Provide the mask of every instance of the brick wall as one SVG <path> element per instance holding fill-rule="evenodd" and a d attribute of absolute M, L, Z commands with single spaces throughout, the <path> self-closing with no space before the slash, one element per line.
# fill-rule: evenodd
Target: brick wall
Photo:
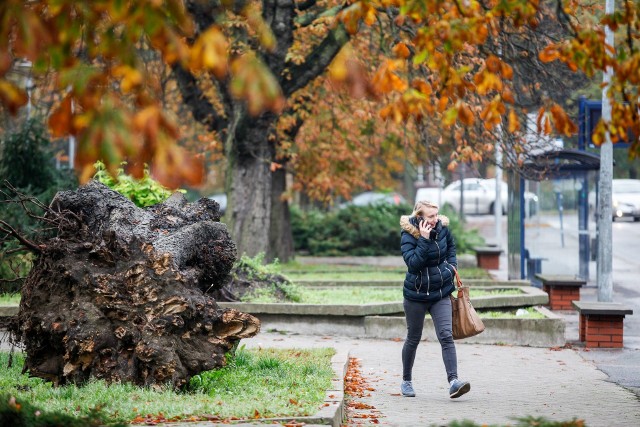
<path fill-rule="evenodd" d="M 499 254 L 488 254 L 476 253 L 477 264 L 479 268 L 496 270 L 499 269 Z"/>
<path fill-rule="evenodd" d="M 551 310 L 574 310 L 571 301 L 580 301 L 580 288 L 576 286 L 555 286 L 543 285 L 543 290 L 549 294 L 549 306 Z"/>
<path fill-rule="evenodd" d="M 600 315 L 581 315 L 579 325 L 580 341 L 584 341 L 586 347 L 590 347 L 623 348 L 623 322 L 624 316 Z"/>

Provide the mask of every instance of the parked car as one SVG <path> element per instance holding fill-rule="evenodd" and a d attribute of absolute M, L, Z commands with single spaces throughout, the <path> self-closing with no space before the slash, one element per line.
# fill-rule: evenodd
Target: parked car
<path fill-rule="evenodd" d="M 616 218 L 628 217 L 632 217 L 635 222 L 640 221 L 640 180 L 636 179 L 612 179 L 612 219 L 614 222 Z M 589 207 L 595 215 L 595 208 L 596 202 L 595 191 L 589 192 Z"/>
<path fill-rule="evenodd" d="M 341 209 L 351 205 L 360 206 L 364 206 L 376 204 L 388 204 L 397 205 L 407 203 L 406 199 L 401 194 L 394 192 L 387 193 L 381 192 L 364 192 L 354 196 L 352 200 L 339 205 L 340 210 Z"/>
<path fill-rule="evenodd" d="M 416 196 L 416 200 L 429 200 L 437 203 L 442 207 L 448 206 L 457 212 L 460 212 L 460 186 L 464 185 L 463 191 L 464 195 L 464 214 L 490 214 L 494 213 L 495 201 L 495 179 L 465 178 L 462 183 L 458 180 L 453 182 L 441 190 L 437 188 L 424 188 L 418 189 Z M 530 192 L 525 192 L 525 202 L 526 216 L 529 217 L 537 211 L 538 196 Z M 501 191 L 502 213 L 506 214 L 507 210 L 508 192 L 508 187 L 505 182 L 501 182 Z"/>

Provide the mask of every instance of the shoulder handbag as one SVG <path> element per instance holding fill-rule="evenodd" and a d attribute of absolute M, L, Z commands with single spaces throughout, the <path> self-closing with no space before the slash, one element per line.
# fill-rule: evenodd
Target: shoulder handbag
<path fill-rule="evenodd" d="M 461 339 L 474 336 L 484 331 L 485 327 L 482 321 L 471 304 L 467 288 L 465 289 L 459 276 L 457 269 L 454 269 L 457 285 L 457 298 L 450 294 L 452 305 L 452 326 L 454 339 Z"/>

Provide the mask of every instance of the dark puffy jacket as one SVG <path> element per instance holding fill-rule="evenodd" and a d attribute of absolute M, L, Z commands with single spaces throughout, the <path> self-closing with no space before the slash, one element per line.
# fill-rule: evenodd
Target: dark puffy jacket
<path fill-rule="evenodd" d="M 434 302 L 450 295 L 455 289 L 454 280 L 455 276 L 454 269 L 457 265 L 455 242 L 448 228 L 449 220 L 446 216 L 439 215 L 436 227 L 432 231 L 429 239 L 420 236 L 416 217 L 405 216 L 401 217 L 400 224 L 402 228 L 401 239 L 401 249 L 404 260 L 408 268 L 404 282 L 403 293 L 404 297 L 412 301 Z"/>

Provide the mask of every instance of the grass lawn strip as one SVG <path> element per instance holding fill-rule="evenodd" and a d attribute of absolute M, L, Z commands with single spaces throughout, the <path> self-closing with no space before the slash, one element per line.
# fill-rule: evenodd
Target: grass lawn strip
<path fill-rule="evenodd" d="M 355 268 L 345 269 L 331 268 L 339 266 L 322 266 L 326 268 L 306 271 L 300 270 L 290 271 L 282 267 L 281 271 L 284 275 L 294 282 L 298 279 L 307 281 L 316 280 L 350 280 L 355 281 L 359 280 L 363 281 L 376 280 L 403 280 L 406 270 L 404 269 L 385 269 L 376 267 L 366 266 L 366 268 Z M 471 279 L 490 279 L 491 277 L 486 270 L 478 268 L 465 268 L 459 270 L 462 280 Z M 355 266 L 346 266 L 350 268 Z"/>
<path fill-rule="evenodd" d="M 20 301 L 20 294 L 18 293 L 0 293 L 0 306 L 6 306 L 19 305 Z"/>
<path fill-rule="evenodd" d="M 192 416 L 211 415 L 224 419 L 228 418 L 253 419 L 257 418 L 307 416 L 315 414 L 323 403 L 326 390 L 330 387 L 333 374 L 331 358 L 335 351 L 329 348 L 319 349 L 258 349 L 247 350 L 240 348 L 227 367 L 214 371 L 205 372 L 193 378 L 190 384 L 190 391 L 177 392 L 167 388 L 158 390 L 138 387 L 130 384 L 107 384 L 100 380 L 93 380 L 80 387 L 73 385 L 57 387 L 38 378 L 30 378 L 21 372 L 24 358 L 19 354 L 15 355 L 12 368 L 7 368 L 8 353 L 0 353 L 0 390 L 48 411 L 55 411 L 77 416 L 90 414 L 92 409 L 99 407 L 112 419 L 126 421 L 141 420 L 149 414 L 153 416 L 160 414 L 167 419 L 177 418 L 187 419 Z"/>
<path fill-rule="evenodd" d="M 351 286 L 347 287 L 316 288 L 306 287 L 299 287 L 298 294 L 300 300 L 296 303 L 315 304 L 340 305 L 358 305 L 370 303 L 393 302 L 403 301 L 402 288 L 376 288 L 369 286 Z M 520 289 L 514 289 L 478 290 L 471 288 L 470 293 L 471 297 L 487 296 L 492 295 L 496 296 L 501 295 L 518 295 L 523 293 Z M 262 293 L 250 296 L 244 302 L 261 303 L 272 303 L 277 302 L 273 294 Z"/>

